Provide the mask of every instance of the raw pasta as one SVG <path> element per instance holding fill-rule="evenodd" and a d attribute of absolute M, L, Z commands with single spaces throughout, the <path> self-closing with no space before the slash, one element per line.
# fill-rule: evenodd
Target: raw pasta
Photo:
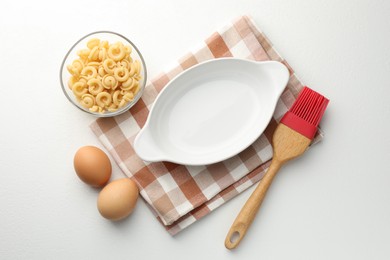
<path fill-rule="evenodd" d="M 87 93 L 88 91 L 86 84 L 83 82 L 76 82 L 72 87 L 72 91 L 75 95 L 77 97 L 81 97 L 82 95 Z"/>
<path fill-rule="evenodd" d="M 104 88 L 100 79 L 96 78 L 91 78 L 87 83 L 89 92 L 93 95 L 97 95 L 104 90 Z"/>
<path fill-rule="evenodd" d="M 116 89 L 118 85 L 118 82 L 114 76 L 106 74 L 102 79 L 102 84 L 105 89 Z"/>
<path fill-rule="evenodd" d="M 133 60 L 131 56 L 132 48 L 130 45 L 125 45 L 121 42 L 116 42 L 111 44 L 107 41 L 101 41 L 100 39 L 94 38 L 87 42 L 87 48 L 79 50 L 77 54 L 79 58 L 74 60 L 71 64 L 67 66 L 67 70 L 71 75 L 68 81 L 68 86 L 72 91 L 81 106 L 92 112 L 105 113 L 106 111 L 113 112 L 131 102 L 137 94 L 139 90 L 139 82 L 141 78 L 141 63 L 137 60 Z"/>
<path fill-rule="evenodd" d="M 123 59 L 125 57 L 126 53 L 126 51 L 123 44 L 119 42 L 116 43 L 111 45 L 110 45 L 108 49 L 108 56 L 115 61 L 119 61 Z"/>
<path fill-rule="evenodd" d="M 95 99 L 93 95 L 89 94 L 85 94 L 83 95 L 82 96 L 80 102 L 83 106 L 83 107 L 87 108 L 91 108 L 95 103 Z"/>
<path fill-rule="evenodd" d="M 105 108 L 110 106 L 112 101 L 112 96 L 107 92 L 100 92 L 100 93 L 96 95 L 96 102 L 99 107 Z"/>
<path fill-rule="evenodd" d="M 123 67 L 118 67 L 114 69 L 114 76 L 117 81 L 122 82 L 126 81 L 129 77 L 129 72 L 127 68 Z"/>

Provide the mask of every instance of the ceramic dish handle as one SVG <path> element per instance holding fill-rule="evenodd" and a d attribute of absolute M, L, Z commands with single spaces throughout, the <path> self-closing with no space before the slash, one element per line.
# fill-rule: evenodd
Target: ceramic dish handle
<path fill-rule="evenodd" d="M 141 130 L 134 141 L 134 149 L 137 154 L 142 160 L 150 162 L 162 161 L 163 160 L 162 156 L 162 152 L 161 152 L 159 147 L 157 146 L 153 137 L 147 125 L 146 125 L 144 129 Z"/>
<path fill-rule="evenodd" d="M 267 62 L 256 62 L 258 66 L 262 68 L 262 70 L 268 70 L 269 74 L 272 78 L 275 87 L 277 92 L 276 96 L 279 97 L 286 87 L 288 81 L 290 76 L 290 73 L 288 69 L 283 63 L 274 61 L 269 61 Z"/>

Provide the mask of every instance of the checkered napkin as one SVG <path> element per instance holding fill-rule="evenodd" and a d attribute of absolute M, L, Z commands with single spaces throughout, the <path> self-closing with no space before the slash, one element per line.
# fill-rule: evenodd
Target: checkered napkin
<path fill-rule="evenodd" d="M 278 121 L 293 103 L 302 86 L 302 84 L 286 61 L 281 58 L 265 35 L 257 28 L 251 18 L 244 16 L 234 21 L 221 30 L 212 34 L 196 52 L 189 53 L 179 60 L 179 64 L 170 70 L 155 77 L 147 86 L 141 99 L 126 113 L 113 118 L 100 118 L 91 124 L 91 128 L 98 138 L 111 154 L 124 173 L 135 181 L 140 189 L 140 194 L 150 207 L 157 218 L 163 224 L 170 234 L 174 235 L 237 195 L 261 179 L 267 168 L 272 155 L 271 138 Z M 283 62 L 290 69 L 290 80 L 277 105 L 273 118 L 262 136 L 250 146 L 239 154 L 222 162 L 204 166 L 186 166 L 166 162 L 148 163 L 141 160 L 134 151 L 133 144 L 136 135 L 145 123 L 150 109 L 158 94 L 171 79 L 186 69 L 198 63 L 211 59 L 230 56 L 260 61 L 269 60 L 275 60 Z M 316 142 L 322 139 L 322 132 L 313 140 Z"/>

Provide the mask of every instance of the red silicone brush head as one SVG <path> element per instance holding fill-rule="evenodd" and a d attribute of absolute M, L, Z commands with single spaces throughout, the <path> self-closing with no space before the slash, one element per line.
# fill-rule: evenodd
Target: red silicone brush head
<path fill-rule="evenodd" d="M 281 121 L 281 123 L 312 140 L 317 130 L 317 128 L 321 120 L 329 101 L 328 99 L 317 92 L 305 86 L 300 93 L 297 99 L 293 105 L 290 109 L 284 116 Z"/>

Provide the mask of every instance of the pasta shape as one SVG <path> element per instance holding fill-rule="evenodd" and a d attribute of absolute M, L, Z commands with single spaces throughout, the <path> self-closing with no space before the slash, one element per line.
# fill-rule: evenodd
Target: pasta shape
<path fill-rule="evenodd" d="M 92 38 L 94 39 L 90 39 L 87 43 L 87 47 L 90 49 L 94 49 L 92 48 L 97 47 L 100 45 L 100 39 L 96 38 Z"/>
<path fill-rule="evenodd" d="M 96 97 L 96 103 L 98 106 L 103 108 L 106 107 L 110 106 L 112 101 L 112 96 L 107 92 L 100 92 Z"/>
<path fill-rule="evenodd" d="M 120 108 L 126 105 L 127 101 L 123 99 L 122 99 L 119 104 L 118 107 L 119 108 Z"/>
<path fill-rule="evenodd" d="M 126 55 L 124 59 L 125 60 L 129 61 L 131 64 L 133 61 L 133 60 L 130 55 Z"/>
<path fill-rule="evenodd" d="M 135 95 L 131 92 L 127 92 L 123 97 L 123 100 L 128 101 L 129 101 L 133 100 L 134 96 Z"/>
<path fill-rule="evenodd" d="M 122 67 L 118 67 L 120 68 L 115 68 L 114 71 L 114 76 L 117 81 L 122 82 L 126 81 L 129 77 L 129 72 L 126 68 Z"/>
<path fill-rule="evenodd" d="M 109 47 L 109 42 L 107 41 L 101 41 L 99 45 L 100 48 L 103 48 L 108 49 Z"/>
<path fill-rule="evenodd" d="M 87 84 L 87 80 L 84 78 L 80 78 L 78 82 L 83 83 L 85 86 Z"/>
<path fill-rule="evenodd" d="M 94 61 L 90 62 L 89 63 L 88 61 L 87 66 L 92 66 L 98 69 L 100 66 L 100 62 Z"/>
<path fill-rule="evenodd" d="M 114 70 L 114 69 L 116 65 L 114 61 L 115 60 L 113 60 L 109 58 L 108 58 L 103 61 L 103 67 L 105 71 L 109 74 L 113 74 Z"/>
<path fill-rule="evenodd" d="M 135 74 L 138 75 L 140 74 L 140 62 L 137 60 L 134 61 L 135 69 Z"/>
<path fill-rule="evenodd" d="M 125 90 L 129 90 L 133 88 L 135 83 L 135 82 L 134 78 L 130 77 L 129 76 L 128 80 L 122 83 L 121 89 Z"/>
<path fill-rule="evenodd" d="M 80 97 L 88 92 L 88 90 L 86 86 L 87 85 L 81 82 L 76 82 L 72 87 L 72 91 L 76 97 Z"/>
<path fill-rule="evenodd" d="M 120 62 L 120 66 L 125 67 L 128 71 L 131 67 L 131 65 L 130 61 L 126 60 L 128 59 L 124 59 Z"/>
<path fill-rule="evenodd" d="M 91 78 L 87 83 L 89 92 L 93 95 L 97 95 L 104 90 L 103 84 L 102 84 L 101 80 L 100 80 L 96 78 Z"/>
<path fill-rule="evenodd" d="M 93 112 L 97 113 L 96 112 L 100 113 L 104 113 L 104 109 L 103 108 L 96 105 L 92 106 L 90 109 L 89 107 L 89 111 Z"/>
<path fill-rule="evenodd" d="M 130 55 L 132 51 L 132 47 L 129 45 L 125 45 L 127 46 L 124 46 L 126 54 L 129 55 Z"/>
<path fill-rule="evenodd" d="M 88 49 L 81 49 L 83 50 L 79 50 L 77 53 L 77 54 L 80 58 L 84 58 L 85 59 L 89 56 L 90 50 Z"/>
<path fill-rule="evenodd" d="M 69 89 L 73 90 L 72 89 L 73 85 L 77 82 L 78 82 L 78 78 L 74 76 L 71 76 L 68 81 L 68 85 Z"/>
<path fill-rule="evenodd" d="M 135 75 L 136 71 L 136 67 L 135 63 L 131 63 L 130 68 L 130 73 L 129 71 L 130 77 L 133 77 Z"/>
<path fill-rule="evenodd" d="M 142 79 L 141 75 L 137 75 L 133 77 L 135 78 L 134 79 L 138 81 L 140 81 Z"/>
<path fill-rule="evenodd" d="M 138 93 L 139 89 L 139 85 L 137 81 L 137 84 L 135 84 L 132 90 L 133 93 Z"/>
<path fill-rule="evenodd" d="M 102 84 L 105 89 L 116 89 L 118 85 L 118 81 L 116 80 L 114 76 L 109 75 L 105 75 L 102 79 Z"/>
<path fill-rule="evenodd" d="M 88 59 L 94 61 L 98 60 L 99 56 L 99 50 L 98 46 L 96 46 L 92 48 L 88 56 Z"/>
<path fill-rule="evenodd" d="M 95 67 L 91 66 L 86 66 L 86 68 L 85 66 L 81 72 L 82 77 L 83 77 L 88 80 L 97 76 L 97 71 Z"/>
<path fill-rule="evenodd" d="M 106 59 L 107 57 L 107 49 L 105 48 L 103 48 L 99 50 L 99 52 L 98 57 L 100 61 L 102 61 Z"/>
<path fill-rule="evenodd" d="M 107 109 L 108 111 L 113 112 L 117 110 L 118 110 L 118 106 L 114 104 L 111 104 Z"/>
<path fill-rule="evenodd" d="M 92 108 L 90 107 L 94 106 L 95 102 L 95 98 L 90 94 L 85 94 L 81 96 L 81 98 L 80 102 L 83 107 L 88 108 Z"/>
<path fill-rule="evenodd" d="M 112 99 L 113 103 L 114 104 L 118 106 L 120 103 L 122 99 L 123 95 L 122 95 L 120 90 L 116 90 L 112 95 Z"/>
<path fill-rule="evenodd" d="M 126 54 L 125 48 L 124 47 L 122 43 L 118 42 L 109 47 L 107 53 L 109 58 L 113 59 L 114 61 L 118 61 L 124 58 Z"/>
<path fill-rule="evenodd" d="M 78 77 L 80 74 L 78 70 L 73 66 L 72 65 L 68 65 L 67 68 L 68 72 L 73 76 L 74 76 Z"/>
<path fill-rule="evenodd" d="M 82 60 L 78 59 L 76 61 L 75 59 L 72 63 L 72 65 L 73 69 L 77 70 L 80 74 L 83 68 L 84 68 L 84 64 Z"/>

